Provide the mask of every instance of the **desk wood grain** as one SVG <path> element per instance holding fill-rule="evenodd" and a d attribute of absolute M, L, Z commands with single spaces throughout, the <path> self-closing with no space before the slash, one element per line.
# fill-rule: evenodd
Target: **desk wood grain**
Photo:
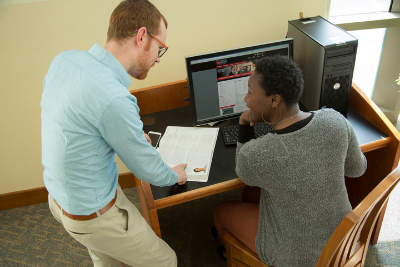
<path fill-rule="evenodd" d="M 187 86 L 187 80 L 179 80 L 181 81 L 172 82 L 164 84 L 131 91 L 129 92 L 137 98 L 137 102 L 140 109 L 139 115 L 145 115 L 176 108 L 190 105 L 190 101 L 183 101 L 178 98 L 178 93 L 180 89 Z M 189 96 L 188 89 L 184 89 L 180 92 L 180 96 L 183 100 Z"/>

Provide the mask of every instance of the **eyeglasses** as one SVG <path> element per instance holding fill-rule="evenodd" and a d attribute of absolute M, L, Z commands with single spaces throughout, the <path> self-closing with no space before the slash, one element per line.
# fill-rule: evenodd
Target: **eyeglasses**
<path fill-rule="evenodd" d="M 168 47 L 156 37 L 148 31 L 146 30 L 149 35 L 157 41 L 164 47 L 162 48 L 160 48 L 158 53 L 158 57 L 160 58 L 165 54 L 168 49 Z M 137 30 L 132 33 L 133 37 L 134 36 L 138 33 L 138 30 Z"/>

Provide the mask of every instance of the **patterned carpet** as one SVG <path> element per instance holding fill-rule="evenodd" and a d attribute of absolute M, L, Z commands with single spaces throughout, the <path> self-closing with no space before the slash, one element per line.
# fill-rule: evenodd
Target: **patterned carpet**
<path fill-rule="evenodd" d="M 86 249 L 70 237 L 56 220 L 51 216 L 47 203 L 8 210 L 0 211 L 0 266 L 65 266 L 80 267 L 93 265 Z M 163 238 L 176 251 L 180 267 L 221 267 L 226 266 L 226 262 L 219 258 L 214 251 L 218 245 L 209 233 L 213 220 L 212 215 L 213 207 L 222 200 L 231 199 L 240 199 L 241 189 L 231 191 L 167 208 L 159 211 L 159 217 Z M 391 267 L 400 266 L 400 187 L 397 187 L 391 196 L 383 224 L 378 245 L 370 246 L 365 267 L 386 266 Z M 128 198 L 138 207 L 138 200 L 135 188 L 123 189 Z"/>

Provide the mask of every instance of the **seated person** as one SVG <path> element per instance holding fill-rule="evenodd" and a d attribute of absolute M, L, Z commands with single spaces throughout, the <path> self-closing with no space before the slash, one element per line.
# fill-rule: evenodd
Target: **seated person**
<path fill-rule="evenodd" d="M 301 70 L 292 60 L 280 56 L 264 58 L 257 62 L 255 71 L 250 77 L 248 83 L 248 92 L 244 99 L 248 108 L 239 119 L 239 132 L 236 156 L 236 173 L 243 182 L 248 185 L 243 192 L 242 201 L 226 201 L 217 205 L 214 212 L 215 227 L 213 234 L 224 247 L 224 235 L 230 232 L 256 253 L 264 263 L 274 267 L 315 266 L 320 254 L 331 235 L 341 221 L 352 209 L 348 198 L 344 177 L 360 177 L 365 171 L 367 166 L 366 159 L 360 149 L 356 135 L 350 123 L 339 113 L 331 109 L 326 109 L 310 112 L 301 112 L 298 103 L 303 90 L 304 83 Z M 253 127 L 254 123 L 264 121 L 271 126 L 268 134 L 255 139 Z M 223 255 L 223 247 L 218 247 L 218 253 Z"/>
<path fill-rule="evenodd" d="M 251 68 L 251 72 L 255 71 L 255 68 L 256 62 L 252 62 Z"/>
<path fill-rule="evenodd" d="M 232 66 L 231 69 L 230 73 L 229 71 L 229 76 L 234 75 L 236 74 L 235 70 L 235 66 Z"/>
<path fill-rule="evenodd" d="M 245 73 L 246 72 L 243 66 L 240 66 L 239 69 L 238 74 Z"/>

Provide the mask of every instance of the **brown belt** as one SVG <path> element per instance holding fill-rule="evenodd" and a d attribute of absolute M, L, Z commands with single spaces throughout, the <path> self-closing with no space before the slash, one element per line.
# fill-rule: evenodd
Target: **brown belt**
<path fill-rule="evenodd" d="M 71 219 L 81 221 L 93 219 L 97 217 L 97 213 L 96 212 L 89 215 L 73 215 L 68 213 L 60 207 L 58 203 L 54 200 L 54 201 L 56 204 L 62 211 L 65 216 Z M 100 215 L 101 215 L 107 212 L 114 204 L 116 200 L 117 196 L 117 191 L 114 198 L 115 199 L 112 199 L 110 203 L 109 203 L 103 208 L 99 210 Z"/>

